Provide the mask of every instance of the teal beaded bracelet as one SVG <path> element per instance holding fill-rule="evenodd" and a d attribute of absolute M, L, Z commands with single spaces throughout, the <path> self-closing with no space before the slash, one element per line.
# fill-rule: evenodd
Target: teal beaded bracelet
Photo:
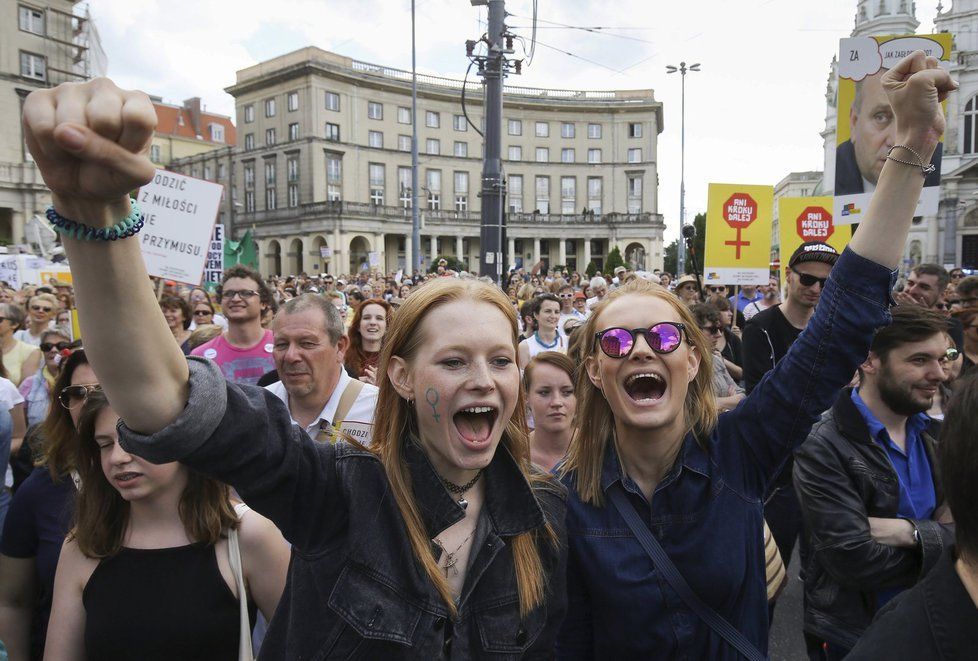
<path fill-rule="evenodd" d="M 54 230 L 60 234 L 77 240 L 94 241 L 112 241 L 133 236 L 142 229 L 145 219 L 138 204 L 133 201 L 130 214 L 115 225 L 109 228 L 95 228 L 64 217 L 57 213 L 52 205 L 47 208 L 46 215 Z"/>

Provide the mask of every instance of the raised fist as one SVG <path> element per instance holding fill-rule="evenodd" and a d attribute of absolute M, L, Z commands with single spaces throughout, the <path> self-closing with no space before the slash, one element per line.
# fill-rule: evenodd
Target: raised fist
<path fill-rule="evenodd" d="M 941 104 L 950 92 L 957 89 L 958 85 L 934 57 L 925 55 L 924 51 L 915 51 L 885 73 L 882 82 L 896 117 L 897 140 L 904 144 L 935 146 L 947 126 Z"/>
<path fill-rule="evenodd" d="M 28 96 L 24 104 L 23 123 L 26 141 L 44 180 L 54 195 L 55 208 L 64 216 L 93 223 L 108 224 L 118 222 L 121 207 L 128 208 L 128 192 L 150 182 L 156 169 L 147 156 L 156 121 L 155 109 L 143 92 L 121 90 L 108 78 L 98 78 L 84 83 L 64 83 L 54 88 L 35 91 Z"/>

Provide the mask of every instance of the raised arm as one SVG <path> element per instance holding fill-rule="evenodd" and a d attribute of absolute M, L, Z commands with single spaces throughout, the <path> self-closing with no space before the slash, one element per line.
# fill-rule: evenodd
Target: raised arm
<path fill-rule="evenodd" d="M 147 433 L 156 432 L 177 417 L 187 401 L 188 369 L 183 354 L 173 340 L 149 284 L 137 237 L 101 242 L 62 238 L 71 264 L 80 324 L 87 354 L 114 408 L 130 428 Z M 53 196 L 54 208 L 61 216 L 97 228 L 110 227 L 130 214 L 129 192 L 151 181 L 155 170 L 147 155 L 156 122 L 155 110 L 145 93 L 121 90 L 104 77 L 83 83 L 68 83 L 31 93 L 25 101 L 23 120 L 26 142 Z"/>

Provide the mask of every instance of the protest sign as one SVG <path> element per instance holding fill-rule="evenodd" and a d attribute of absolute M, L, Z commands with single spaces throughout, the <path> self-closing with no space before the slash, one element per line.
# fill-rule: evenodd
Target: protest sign
<path fill-rule="evenodd" d="M 941 61 L 942 66 L 948 66 L 952 47 L 952 34 L 943 33 L 927 35 L 880 36 L 841 39 L 838 74 L 836 151 L 835 164 L 833 217 L 836 226 L 861 222 L 867 209 L 890 147 L 896 143 L 896 126 L 892 110 L 882 86 L 882 76 L 907 55 L 916 50 L 921 50 Z M 938 209 L 941 161 L 943 138 L 930 161 L 936 168 L 928 174 L 914 216 L 936 214 Z M 895 149 L 893 155 L 900 160 L 916 162 L 917 156 L 904 149 Z"/>
<path fill-rule="evenodd" d="M 767 186 L 732 184 L 710 184 L 709 188 L 703 271 L 705 284 L 746 285 L 764 284 L 768 282 L 773 216 L 773 187 Z"/>
<path fill-rule="evenodd" d="M 852 229 L 850 225 L 835 225 L 833 213 L 833 198 L 828 196 L 818 197 L 780 198 L 778 202 L 779 216 L 779 253 L 782 266 L 787 265 L 787 261 L 796 249 L 804 242 L 821 241 L 830 244 L 841 253 L 852 237 Z"/>
<path fill-rule="evenodd" d="M 0 260 L 0 281 L 5 281 L 12 289 L 20 289 L 23 284 L 20 277 L 20 267 L 16 256 L 15 255 L 5 256 Z"/>
<path fill-rule="evenodd" d="M 140 246 L 148 273 L 153 276 L 197 286 L 201 280 L 223 189 L 221 185 L 158 169 L 151 183 L 139 189 L 138 202 L 145 217 L 145 225 L 139 236 Z"/>
<path fill-rule="evenodd" d="M 214 227 L 206 260 L 203 282 L 208 283 L 221 283 L 224 269 L 224 224 L 217 223 Z"/>
<path fill-rule="evenodd" d="M 327 259 L 331 258 L 332 254 L 332 249 L 327 246 L 320 246 L 320 253 L 321 259 Z"/>
<path fill-rule="evenodd" d="M 375 268 L 379 266 L 380 262 L 380 253 L 376 251 L 370 251 L 368 254 L 368 260 L 370 268 Z"/>

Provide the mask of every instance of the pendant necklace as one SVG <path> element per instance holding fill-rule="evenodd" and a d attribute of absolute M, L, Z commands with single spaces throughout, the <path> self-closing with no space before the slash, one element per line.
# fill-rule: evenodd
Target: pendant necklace
<path fill-rule="evenodd" d="M 469 540 L 475 532 L 475 527 L 465 538 L 453 552 L 448 552 L 441 540 L 437 536 L 434 540 L 445 555 L 446 561 L 444 567 L 446 579 L 448 576 L 450 568 L 453 572 L 453 576 L 457 576 L 459 572 L 457 567 L 458 559 L 457 555 L 462 548 Z"/>
<path fill-rule="evenodd" d="M 481 477 L 484 469 L 480 469 L 476 476 L 466 484 L 462 485 L 458 485 L 440 476 L 439 478 L 447 490 L 456 497 L 457 504 L 463 508 L 463 510 L 467 508 L 468 502 L 464 497 L 465 493 L 471 489 Z"/>

